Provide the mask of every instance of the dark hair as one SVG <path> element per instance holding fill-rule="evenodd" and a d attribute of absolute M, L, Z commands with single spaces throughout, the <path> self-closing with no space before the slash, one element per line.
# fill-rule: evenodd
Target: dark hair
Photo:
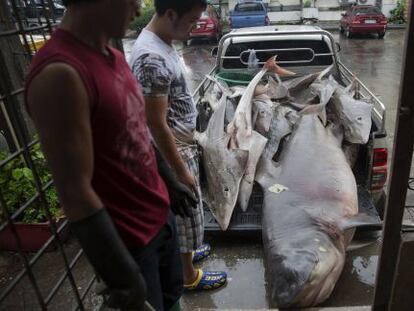
<path fill-rule="evenodd" d="M 159 15 L 164 15 L 167 10 L 171 9 L 178 13 L 180 16 L 190 11 L 195 7 L 199 6 L 203 8 L 204 10 L 207 6 L 207 1 L 205 0 L 154 0 L 154 4 L 156 12 Z"/>

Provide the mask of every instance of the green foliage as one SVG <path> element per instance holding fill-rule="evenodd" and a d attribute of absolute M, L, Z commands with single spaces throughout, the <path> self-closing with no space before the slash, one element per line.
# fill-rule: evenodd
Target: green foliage
<path fill-rule="evenodd" d="M 397 3 L 397 7 L 390 11 L 390 15 L 389 22 L 391 23 L 398 24 L 402 24 L 406 22 L 405 17 L 406 4 L 404 0 L 399 0 Z"/>
<path fill-rule="evenodd" d="M 141 10 L 141 15 L 138 17 L 132 22 L 131 23 L 129 27 L 130 29 L 139 32 L 150 22 L 155 12 L 155 9 L 153 5 L 153 1 L 145 0 L 143 3 Z"/>
<path fill-rule="evenodd" d="M 0 188 L 7 205 L 9 213 L 14 213 L 34 196 L 37 192 L 35 185 L 34 178 L 32 170 L 28 168 L 22 155 L 8 162 L 5 166 L 0 169 Z M 37 223 L 47 221 L 46 212 L 44 207 L 40 202 L 38 198 L 33 204 L 22 213 L 18 220 L 24 223 Z M 39 143 L 31 148 L 31 155 L 42 183 L 42 186 L 51 180 L 51 176 L 46 164 L 44 156 L 40 149 Z M 56 191 L 54 187 L 49 187 L 45 193 L 46 199 L 49 205 L 49 210 L 54 218 L 59 218 L 61 214 L 59 203 Z M 8 155 L 6 152 L 0 152 L 0 162 L 7 159 Z"/>
<path fill-rule="evenodd" d="M 303 3 L 303 7 L 306 8 L 310 8 L 312 3 L 311 0 L 305 0 Z"/>

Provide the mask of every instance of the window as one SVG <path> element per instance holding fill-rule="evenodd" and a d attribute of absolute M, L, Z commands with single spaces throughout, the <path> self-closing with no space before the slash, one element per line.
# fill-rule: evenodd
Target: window
<path fill-rule="evenodd" d="M 235 11 L 242 12 L 250 12 L 259 11 L 263 11 L 263 8 L 261 4 L 259 3 L 246 3 L 244 4 L 238 4 L 236 7 Z"/>
<path fill-rule="evenodd" d="M 243 43 L 236 43 L 229 46 L 225 54 L 227 56 L 240 56 L 241 53 L 250 49 L 260 50 L 273 49 L 283 49 L 306 48 L 312 49 L 315 54 L 321 54 L 330 53 L 330 50 L 326 42 L 322 40 L 281 40 L 279 41 L 266 41 Z M 279 61 L 303 61 L 312 59 L 313 53 L 308 50 L 292 50 L 288 51 L 279 51 L 277 59 Z M 324 66 L 331 65 L 333 62 L 332 56 L 325 56 L 315 57 L 310 63 L 302 63 L 301 66 Z M 223 62 L 223 68 L 227 69 L 246 68 L 247 66 L 242 63 L 239 59 L 225 59 Z M 267 52 L 256 52 L 256 56 L 262 63 L 275 54 L 275 51 L 269 51 Z M 244 62 L 248 61 L 249 53 L 244 53 L 242 57 Z M 288 64 L 283 64 L 283 67 L 288 67 L 297 66 L 297 63 L 292 63 Z"/>
<path fill-rule="evenodd" d="M 376 7 L 359 7 L 354 9 L 354 14 L 357 15 L 380 15 L 381 13 L 381 11 Z"/>

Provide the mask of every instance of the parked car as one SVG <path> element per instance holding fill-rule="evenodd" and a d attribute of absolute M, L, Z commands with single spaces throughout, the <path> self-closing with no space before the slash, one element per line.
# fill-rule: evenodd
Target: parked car
<path fill-rule="evenodd" d="M 207 10 L 203 11 L 201 16 L 193 30 L 190 33 L 189 39 L 187 42 L 188 44 L 190 39 L 200 38 L 206 38 L 213 39 L 218 42 L 222 35 L 223 28 L 221 23 L 219 14 L 213 6 L 208 5 Z"/>
<path fill-rule="evenodd" d="M 378 38 L 381 39 L 385 36 L 388 21 L 386 17 L 379 8 L 371 5 L 360 5 L 356 6 L 352 6 L 346 13 L 342 14 L 343 17 L 340 21 L 340 32 L 345 34 L 349 39 L 352 35 L 356 33 L 365 34 L 374 33 L 378 34 Z"/>
<path fill-rule="evenodd" d="M 246 1 L 236 4 L 234 10 L 229 12 L 229 24 L 231 29 L 238 28 L 250 27 L 261 26 L 266 26 L 270 24 L 270 21 L 267 12 L 267 10 L 263 2 L 259 1 Z"/>

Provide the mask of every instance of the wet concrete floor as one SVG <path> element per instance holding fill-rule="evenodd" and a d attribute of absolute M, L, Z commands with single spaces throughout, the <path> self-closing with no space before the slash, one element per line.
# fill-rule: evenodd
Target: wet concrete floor
<path fill-rule="evenodd" d="M 185 294 L 182 300 L 183 310 L 195 310 L 200 308 L 239 309 L 268 309 L 267 291 L 260 234 L 250 235 L 230 235 L 225 232 L 217 235 L 207 235 L 205 239 L 213 245 L 214 253 L 200 265 L 203 269 L 224 270 L 229 273 L 229 282 L 224 288 L 210 292 L 190 293 Z M 383 101 L 387 108 L 387 117 L 386 126 L 388 133 L 388 145 L 391 149 L 394 135 L 395 117 L 399 90 L 404 34 L 404 30 L 391 30 L 382 41 L 368 35 L 349 40 L 335 32 L 334 35 L 342 47 L 341 60 Z M 323 306 L 358 306 L 369 305 L 372 301 L 380 240 L 366 247 L 353 250 L 348 253 L 344 271 L 331 297 Z M 214 60 L 210 55 L 212 44 L 205 42 L 196 42 L 187 48 L 179 44 L 178 48 L 185 62 L 191 89 L 194 90 L 204 77 L 213 68 Z M 45 297 L 53 285 L 64 271 L 61 257 L 58 252 L 52 252 L 43 257 L 36 265 L 35 275 Z M 26 279 L 6 301 L 0 306 L 0 310 L 39 310 L 32 287 Z M 10 283 L 23 264 L 16 254 L 1 252 L 0 257 L 0 292 Z M 76 303 L 67 281 L 62 287 L 57 297 L 52 301 L 50 310 L 72 310 Z M 74 274 L 81 292 L 83 291 L 92 274 L 91 270 L 86 260 L 82 259 L 76 266 Z M 77 243 L 72 240 L 64 245 L 70 261 L 74 257 L 78 249 Z M 97 298 L 92 295 L 87 302 L 87 310 L 94 310 L 98 305 Z M 124 46 L 127 56 L 130 51 L 133 40 L 125 40 Z"/>

